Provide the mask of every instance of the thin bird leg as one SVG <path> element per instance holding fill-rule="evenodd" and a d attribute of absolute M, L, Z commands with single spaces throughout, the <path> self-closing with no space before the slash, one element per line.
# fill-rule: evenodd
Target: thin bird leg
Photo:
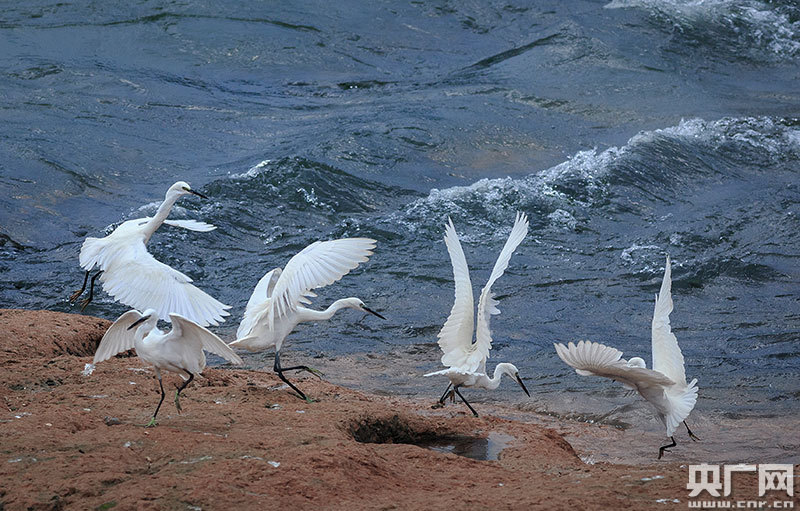
<path fill-rule="evenodd" d="M 85 290 L 88 279 L 90 273 L 91 272 L 87 270 L 85 273 L 84 280 L 81 288 L 73 293 L 70 297 L 69 299 L 70 303 L 72 303 L 76 301 Z"/>
<path fill-rule="evenodd" d="M 690 437 L 693 441 L 700 441 L 699 437 L 698 437 L 692 433 L 693 432 L 689 429 L 688 425 L 685 420 L 683 422 L 686 427 L 688 433 Z"/>
<path fill-rule="evenodd" d="M 672 442 L 671 444 L 666 445 L 659 448 L 659 454 L 657 459 L 661 459 L 663 455 L 663 452 L 670 452 L 669 448 L 675 447 L 677 445 L 675 440 L 674 437 L 670 437 Z"/>
<path fill-rule="evenodd" d="M 443 405 L 452 385 L 452 383 L 449 383 L 448 386 L 443 394 L 439 400 L 439 403 Z"/>
<path fill-rule="evenodd" d="M 474 409 L 461 394 L 458 389 L 458 386 L 454 386 L 453 389 L 456 394 L 461 398 L 464 403 L 472 412 L 475 417 L 479 416 L 477 412 Z"/>
<path fill-rule="evenodd" d="M 159 371 L 158 377 L 161 393 L 161 397 L 158 405 L 149 423 L 144 427 L 152 427 L 157 424 L 156 419 L 157 414 L 165 398 L 165 393 L 160 373 Z"/>
<path fill-rule="evenodd" d="M 89 294 L 87 298 L 81 302 L 82 306 L 80 311 L 83 311 L 93 299 L 93 292 L 95 280 L 103 273 L 103 270 L 99 270 L 91 279 L 90 284 Z"/>
<path fill-rule="evenodd" d="M 280 365 L 280 359 L 279 352 L 276 352 L 274 365 L 273 370 L 278 374 L 279 378 L 297 393 L 301 399 L 309 401 L 306 395 L 284 377 L 283 370 Z"/>
<path fill-rule="evenodd" d="M 445 401 L 448 395 L 448 394 L 452 394 L 451 390 L 452 383 L 449 383 L 444 393 L 438 401 L 430 408 L 435 409 L 441 408 L 445 406 Z"/>
<path fill-rule="evenodd" d="M 283 368 L 280 370 L 284 371 L 297 370 L 304 371 L 308 372 L 317 377 L 321 380 L 324 375 L 321 371 L 304 365 L 296 366 L 287 368 Z"/>
<path fill-rule="evenodd" d="M 180 386 L 175 385 L 177 390 L 174 401 L 179 414 L 182 410 L 179 400 L 180 393 L 191 383 L 194 377 L 193 373 L 185 370 L 185 371 L 190 377 Z"/>

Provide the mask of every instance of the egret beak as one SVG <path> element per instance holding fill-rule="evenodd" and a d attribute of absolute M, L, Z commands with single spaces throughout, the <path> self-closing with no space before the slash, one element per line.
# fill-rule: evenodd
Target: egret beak
<path fill-rule="evenodd" d="M 372 314 L 384 320 L 386 320 L 386 318 L 380 314 L 372 310 L 365 306 L 362 306 L 362 309 L 367 312 Z"/>
<path fill-rule="evenodd" d="M 529 392 L 525 386 L 519 375 L 519 373 L 516 373 L 515 376 L 517 382 L 521 387 L 526 394 L 530 397 L 530 393 Z"/>
<path fill-rule="evenodd" d="M 130 330 L 142 323 L 148 320 L 151 316 L 149 315 L 147 316 L 143 316 L 128 327 L 127 330 Z"/>
<path fill-rule="evenodd" d="M 196 191 L 189 188 L 184 188 L 185 191 L 192 194 L 202 198 L 204 199 L 208 199 L 209 198 L 205 195 L 201 193 Z"/>

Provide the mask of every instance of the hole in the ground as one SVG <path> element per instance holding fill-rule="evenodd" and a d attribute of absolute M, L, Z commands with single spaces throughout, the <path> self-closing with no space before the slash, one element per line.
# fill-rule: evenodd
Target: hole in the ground
<path fill-rule="evenodd" d="M 498 432 L 490 432 L 487 438 L 449 433 L 442 433 L 413 426 L 399 416 L 395 415 L 389 418 L 365 418 L 353 422 L 348 426 L 348 430 L 355 440 L 362 443 L 388 443 L 417 445 L 437 452 L 450 453 L 478 460 L 497 460 L 501 451 L 505 448 L 514 440 L 513 436 Z"/>

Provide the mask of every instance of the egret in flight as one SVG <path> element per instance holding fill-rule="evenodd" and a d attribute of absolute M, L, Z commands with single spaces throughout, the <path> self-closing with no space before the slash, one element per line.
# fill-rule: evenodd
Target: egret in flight
<path fill-rule="evenodd" d="M 669 316 L 673 309 L 671 294 L 671 264 L 667 256 L 664 275 L 660 291 L 656 296 L 654 314 L 652 322 L 652 369 L 647 369 L 644 359 L 636 357 L 626 361 L 619 350 L 595 342 L 581 341 L 576 345 L 571 342 L 566 346 L 556 342 L 555 347 L 560 358 L 583 376 L 594 375 L 606 377 L 621 382 L 625 387 L 636 391 L 655 408 L 656 414 L 665 427 L 667 435 L 672 443 L 659 448 L 658 460 L 662 458 L 664 452 L 677 445 L 673 435 L 676 428 L 683 422 L 692 441 L 700 440 L 690 430 L 685 420 L 695 406 L 698 390 L 696 378 L 687 385 L 685 376 L 684 359 L 675 336 L 671 331 Z"/>
<path fill-rule="evenodd" d="M 241 358 L 217 336 L 198 324 L 178 314 L 168 314 L 173 327 L 167 334 L 157 328 L 158 316 L 154 309 L 148 309 L 142 314 L 135 310 L 128 311 L 118 318 L 105 333 L 94 356 L 93 365 L 103 361 L 119 353 L 135 348 L 138 357 L 154 366 L 161 390 L 161 399 L 147 427 L 156 425 L 156 417 L 165 397 L 161 373 L 161 369 L 177 373 L 185 380 L 181 386 L 176 386 L 177 390 L 174 401 L 179 413 L 182 409 L 179 400 L 180 394 L 205 367 L 206 363 L 205 350 L 215 354 L 235 364 L 243 364 Z"/>
<path fill-rule="evenodd" d="M 74 293 L 69 299 L 74 302 L 84 292 L 90 272 L 94 269 L 99 270 L 92 276 L 88 298 L 82 301 L 82 311 L 93 298 L 94 281 L 99 277 L 105 291 L 119 301 L 136 309 L 154 308 L 158 319 L 168 320 L 170 313 L 175 313 L 205 326 L 219 324 L 228 313 L 229 306 L 223 304 L 191 284 L 192 278 L 155 259 L 146 249 L 146 245 L 152 235 L 163 223 L 199 232 L 207 232 L 217 228 L 213 225 L 193 220 L 167 220 L 173 204 L 182 196 L 192 194 L 202 198 L 208 197 L 191 189 L 188 183 L 179 180 L 167 190 L 165 199 L 158 208 L 154 216 L 125 221 L 110 234 L 103 238 L 88 237 L 83 243 L 79 258 L 81 267 L 86 271 L 82 288 Z"/>
<path fill-rule="evenodd" d="M 502 375 L 507 375 L 516 381 L 528 396 L 530 395 L 520 377 L 516 367 L 509 363 L 499 363 L 495 368 L 493 377 L 489 378 L 486 373 L 486 360 L 489 356 L 492 340 L 490 328 L 490 317 L 501 312 L 495 307 L 499 302 L 494 299 L 491 288 L 495 281 L 502 276 L 508 265 L 512 254 L 527 234 L 528 222 L 525 213 L 517 213 L 515 223 L 490 276 L 481 293 L 478 308 L 477 329 L 475 334 L 476 340 L 472 343 L 473 331 L 475 327 L 473 293 L 465 256 L 451 219 L 449 219 L 444 239 L 452 262 L 455 285 L 455 300 L 449 317 L 438 335 L 438 343 L 444 353 L 441 360 L 448 369 L 426 374 L 425 376 L 446 375 L 451 381 L 438 403 L 442 406 L 449 392 L 453 400 L 456 393 L 477 418 L 477 413 L 458 390 L 462 387 L 475 387 L 493 390 L 499 386 Z"/>
<path fill-rule="evenodd" d="M 339 280 L 360 264 L 367 261 L 377 241 L 367 238 L 349 238 L 314 242 L 292 257 L 283 269 L 275 268 L 264 275 L 257 284 L 247 304 L 245 313 L 237 331 L 237 339 L 229 345 L 245 348 L 250 351 L 260 351 L 275 348 L 274 372 L 303 399 L 308 400 L 307 396 L 284 377 L 283 372 L 291 370 L 303 370 L 319 376 L 317 371 L 304 365 L 282 368 L 280 361 L 280 350 L 286 337 L 290 334 L 297 324 L 303 322 L 328 320 L 338 311 L 345 308 L 351 308 L 369 313 L 384 319 L 382 315 L 365 306 L 361 299 L 353 297 L 336 300 L 322 312 L 304 307 L 311 303 L 310 299 L 317 296 L 312 290 L 329 285 Z"/>

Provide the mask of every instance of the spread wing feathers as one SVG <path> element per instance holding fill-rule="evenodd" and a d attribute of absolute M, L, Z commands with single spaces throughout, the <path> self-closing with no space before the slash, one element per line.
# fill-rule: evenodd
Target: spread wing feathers
<path fill-rule="evenodd" d="M 667 256 L 664 275 L 660 291 L 656 297 L 652 327 L 652 365 L 653 369 L 664 374 L 677 383 L 686 386 L 686 381 L 684 363 L 684 358 L 678 344 L 676 337 L 671 331 L 669 316 L 673 309 L 673 304 L 671 296 L 671 266 L 669 257 Z"/>
<path fill-rule="evenodd" d="M 686 388 L 676 388 L 678 392 L 666 392 L 667 399 L 671 402 L 670 412 L 665 416 L 665 424 L 668 436 L 672 436 L 675 430 L 694 408 L 698 396 L 697 379 L 693 379 Z"/>
<path fill-rule="evenodd" d="M 274 286 L 268 315 L 270 328 L 274 328 L 274 316 L 285 316 L 301 303 L 309 303 L 309 298 L 316 296 L 310 290 L 329 285 L 337 281 L 360 264 L 367 261 L 377 241 L 366 238 L 346 238 L 312 243 L 290 259 Z"/>
<path fill-rule="evenodd" d="M 199 232 L 209 232 L 214 230 L 218 227 L 204 222 L 191 219 L 179 220 L 172 220 L 168 219 L 164 221 L 164 223 L 171 226 L 180 227 L 189 230 Z"/>
<path fill-rule="evenodd" d="M 93 365 L 106 360 L 121 352 L 134 348 L 134 344 L 135 330 L 128 330 L 129 327 L 143 316 L 136 310 L 131 310 L 120 316 L 109 328 L 103 336 L 94 356 Z"/>
<path fill-rule="evenodd" d="M 488 358 L 492 341 L 490 327 L 491 315 L 501 314 L 496 306 L 499 302 L 494 299 L 491 288 L 495 281 L 502 276 L 509 264 L 511 256 L 527 234 L 529 225 L 526 215 L 518 212 L 511 232 L 496 262 L 492 272 L 481 294 L 478 306 L 476 341 L 471 358 L 479 357 L 482 364 Z M 480 366 L 481 372 L 486 368 Z"/>
<path fill-rule="evenodd" d="M 172 329 L 169 335 L 170 339 L 180 339 L 180 342 L 193 343 L 199 344 L 204 350 L 217 355 L 232 363 L 239 364 L 243 363 L 242 359 L 227 345 L 217 336 L 205 328 L 194 322 L 178 314 L 173 313 L 168 315 L 172 325 Z"/>
<path fill-rule="evenodd" d="M 157 311 L 160 319 L 167 321 L 170 313 L 176 313 L 202 325 L 216 325 L 224 321 L 224 317 L 229 315 L 226 309 L 230 308 L 191 284 L 192 279 L 167 265 L 156 260 L 146 249 L 144 243 L 136 242 L 116 251 L 116 257 L 109 261 L 100 277 L 105 291 L 122 303 L 141 310 L 151 308 Z"/>
<path fill-rule="evenodd" d="M 621 359 L 622 351 L 601 344 L 588 341 L 580 341 L 576 346 L 571 341 L 568 346 L 558 343 L 553 344 L 560 358 L 567 364 L 574 368 L 578 374 L 583 376 L 594 375 L 609 378 L 637 388 L 645 386 L 671 386 L 675 383 L 666 376 L 656 371 L 638 367 L 628 367 L 626 359 Z"/>
<path fill-rule="evenodd" d="M 438 335 L 438 343 L 444 353 L 441 359 L 442 363 L 447 366 L 460 366 L 464 363 L 472 344 L 472 338 L 474 327 L 474 304 L 468 266 L 463 250 L 451 219 L 448 219 L 444 240 L 450 256 L 455 284 L 455 300 L 449 316 Z"/>
<path fill-rule="evenodd" d="M 264 275 L 257 284 L 247 304 L 244 315 L 237 330 L 237 339 L 240 339 L 250 332 L 255 325 L 262 319 L 269 299 L 272 295 L 276 284 L 282 272 L 281 268 L 275 268 Z"/>

